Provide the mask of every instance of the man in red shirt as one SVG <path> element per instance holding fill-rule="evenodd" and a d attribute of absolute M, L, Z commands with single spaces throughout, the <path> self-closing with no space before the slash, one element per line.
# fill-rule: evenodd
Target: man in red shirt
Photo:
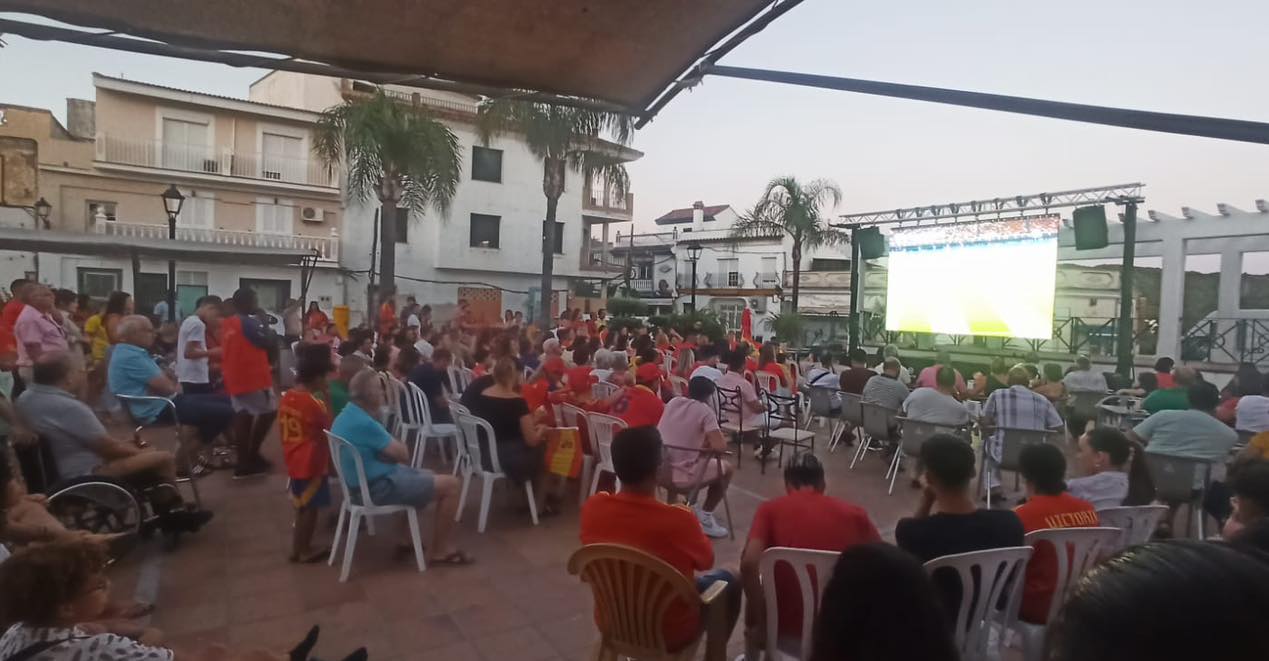
<path fill-rule="evenodd" d="M 382 302 L 379 310 L 378 319 L 378 331 L 381 338 L 394 336 L 398 320 L 394 295 L 394 290 L 385 287 L 382 293 Z"/>
<path fill-rule="evenodd" d="M 330 506 L 330 492 L 327 478 L 330 466 L 329 446 L 324 431 L 330 428 L 332 417 L 329 401 L 327 378 L 334 368 L 329 348 L 324 344 L 307 343 L 297 346 L 296 385 L 285 393 L 281 399 L 278 413 L 279 433 L 290 480 L 290 492 L 295 515 L 290 563 L 315 563 L 325 558 L 330 550 L 313 551 L 311 545 L 319 510 Z"/>
<path fill-rule="evenodd" d="M 248 288 L 239 288 L 232 297 L 232 305 L 236 313 L 222 321 L 223 341 L 223 375 L 225 390 L 229 394 L 235 414 L 233 428 L 238 450 L 237 464 L 232 477 L 243 478 L 266 474 L 270 468 L 269 463 L 260 456 L 259 450 L 277 415 L 277 396 L 273 388 L 272 371 L 267 351 L 276 340 L 253 315 L 259 310 L 256 293 Z"/>
<path fill-rule="evenodd" d="M 536 379 L 522 386 L 521 392 L 531 412 L 536 414 L 539 409 L 545 407 L 553 417 L 553 411 L 550 405 L 550 394 L 558 389 L 561 382 L 568 369 L 562 358 L 552 356 L 543 361 L 540 371 Z"/>
<path fill-rule="evenodd" d="M 715 581 L 724 580 L 729 586 L 723 597 L 727 600 L 728 620 L 724 640 L 729 637 L 739 615 L 740 593 L 734 573 L 724 569 L 709 570 L 714 564 L 713 548 L 692 511 L 684 506 L 664 504 L 656 496 L 658 474 L 662 459 L 661 437 L 654 427 L 640 427 L 620 431 L 614 438 L 611 449 L 614 468 L 622 487 L 617 494 L 600 492 L 588 499 L 581 510 L 580 539 L 582 544 L 612 543 L 633 547 L 667 562 L 689 579 L 695 579 L 699 591 L 707 590 Z M 667 646 L 671 651 L 683 648 L 695 638 L 701 627 L 700 613 L 696 605 L 677 601 L 665 613 L 663 629 Z"/>
<path fill-rule="evenodd" d="M 826 484 L 823 465 L 809 452 L 796 455 L 784 470 L 786 495 L 760 504 L 741 558 L 741 575 L 746 597 L 746 642 L 749 649 L 762 649 L 766 639 L 766 604 L 759 578 L 759 565 L 762 554 L 769 548 L 784 547 L 839 552 L 858 544 L 881 541 L 878 531 L 865 510 L 848 502 L 825 495 Z M 800 636 L 802 624 L 801 595 L 797 578 L 791 567 L 782 564 L 776 567 L 775 572 L 780 635 Z M 813 577 L 813 581 L 826 581 L 828 577 Z"/>
<path fill-rule="evenodd" d="M 1095 527 L 1099 525 L 1099 518 L 1093 504 L 1068 493 L 1064 481 L 1066 465 L 1062 452 L 1056 445 L 1038 444 L 1024 447 L 1019 457 L 1020 471 L 1025 483 L 1028 500 L 1014 509 L 1027 533 L 1042 529 L 1084 527 Z M 1038 624 L 1046 624 L 1056 581 L 1058 559 L 1053 545 L 1045 543 L 1038 546 L 1027 565 L 1020 616 L 1025 621 Z"/>
<path fill-rule="evenodd" d="M 10 290 L 11 297 L 5 304 L 0 314 L 0 369 L 10 370 L 15 367 L 18 356 L 18 351 L 15 330 L 17 319 L 26 305 L 24 301 L 24 290 L 31 283 L 23 278 L 18 278 L 11 283 Z"/>
<path fill-rule="evenodd" d="M 611 404 L 606 411 L 596 408 L 599 412 L 606 412 L 625 421 L 629 427 L 656 426 L 659 422 L 666 406 L 657 393 L 661 380 L 661 369 L 656 363 L 644 363 L 637 368 L 635 375 L 636 385 L 625 387 Z"/>

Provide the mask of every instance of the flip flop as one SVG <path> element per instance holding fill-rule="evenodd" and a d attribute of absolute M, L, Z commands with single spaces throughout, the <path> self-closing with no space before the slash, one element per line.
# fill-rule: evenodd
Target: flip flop
<path fill-rule="evenodd" d="M 451 566 L 462 566 L 474 564 L 475 558 L 460 550 L 457 550 L 447 555 L 439 558 L 429 558 L 428 563 L 432 565 Z"/>
<path fill-rule="evenodd" d="M 288 558 L 288 562 L 296 564 L 314 564 L 325 560 L 329 555 L 331 549 L 313 551 L 305 556 L 301 556 L 293 555 Z"/>

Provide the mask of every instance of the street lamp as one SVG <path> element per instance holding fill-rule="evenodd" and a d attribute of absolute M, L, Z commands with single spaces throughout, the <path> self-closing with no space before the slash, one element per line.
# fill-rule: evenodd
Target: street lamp
<path fill-rule="evenodd" d="M 34 213 L 37 220 L 37 229 L 49 229 L 48 220 L 52 208 L 50 203 L 45 198 L 41 197 L 33 204 Z"/>
<path fill-rule="evenodd" d="M 169 231 L 169 240 L 176 240 L 176 222 L 182 207 L 185 198 L 173 183 L 160 195 L 167 215 Z M 176 276 L 176 265 L 174 259 L 168 259 L 168 289 L 166 294 L 167 312 L 168 321 L 176 322 L 175 282 Z"/>
<path fill-rule="evenodd" d="M 696 299 L 697 265 L 703 248 L 699 242 L 693 241 L 687 245 L 688 258 L 691 263 L 691 306 L 694 314 L 696 311 Z"/>

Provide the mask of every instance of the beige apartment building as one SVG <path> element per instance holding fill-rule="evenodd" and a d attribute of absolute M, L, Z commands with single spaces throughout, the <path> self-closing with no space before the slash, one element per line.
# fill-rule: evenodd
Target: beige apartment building
<path fill-rule="evenodd" d="M 0 104 L 0 137 L 32 138 L 38 147 L 38 194 L 51 205 L 46 227 L 36 228 L 33 215 L 25 210 L 0 209 L 0 225 L 39 230 L 48 236 L 101 235 L 100 245 L 134 247 L 133 256 L 123 257 L 116 248 L 97 254 L 5 250 L 0 244 L 0 281 L 35 272 L 42 281 L 102 298 L 115 288 L 135 293 L 139 311 L 147 311 L 167 290 L 167 254 L 155 248 L 173 246 L 160 194 L 173 184 L 186 198 L 176 223 L 176 240 L 185 257 L 177 262 L 176 286 L 184 313 L 204 292 L 227 296 L 242 285 L 256 288 L 264 307 L 278 311 L 288 298 L 300 298 L 305 273 L 311 273 L 306 297 L 328 310 L 343 303 L 344 281 L 338 270 L 342 213 L 339 172 L 331 172 L 311 154 L 312 128 L 319 115 L 315 112 L 205 94 L 94 74 L 95 101 L 68 99 L 66 127 L 47 110 Z"/>

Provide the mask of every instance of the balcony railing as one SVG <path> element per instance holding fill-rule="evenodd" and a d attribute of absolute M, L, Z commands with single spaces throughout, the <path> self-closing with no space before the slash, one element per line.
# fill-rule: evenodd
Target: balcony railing
<path fill-rule="evenodd" d="M 332 188 L 338 188 L 337 177 L 319 159 L 272 154 L 236 152 L 232 149 L 164 142 L 159 140 L 125 138 L 109 135 L 98 135 L 96 143 L 96 160 L 103 162 L 204 174 L 237 177 Z"/>
<path fill-rule="evenodd" d="M 885 311 L 861 312 L 861 332 L 864 343 L 876 345 L 894 344 L 901 349 L 914 349 L 929 350 L 939 345 L 970 346 L 997 351 L 1013 352 L 1019 355 L 1031 352 L 1043 353 L 1086 354 L 1093 358 L 1114 358 L 1117 347 L 1118 318 L 1070 317 L 1054 319 L 1051 339 L 1043 340 L 887 331 L 885 327 Z M 1138 355 L 1154 355 L 1157 349 L 1158 319 L 1133 319 L 1133 354 Z"/>
<path fill-rule="evenodd" d="M 602 182 L 602 188 L 596 188 L 593 183 L 588 181 L 584 186 L 583 195 L 583 209 L 587 210 L 605 212 L 609 214 L 627 217 L 633 217 L 633 194 L 628 191 L 621 195 L 616 188 L 607 182 Z"/>
<path fill-rule="evenodd" d="M 230 253 L 233 247 L 246 247 L 316 251 L 320 260 L 338 262 L 340 237 L 337 228 L 331 227 L 329 237 L 308 236 L 289 234 L 271 234 L 257 232 L 196 227 L 184 227 L 177 225 L 176 230 L 176 240 L 223 246 Z M 99 215 L 94 223 L 94 232 L 98 234 L 134 238 L 167 240 L 169 228 L 166 224 L 129 223 L 106 220 L 105 216 Z"/>

